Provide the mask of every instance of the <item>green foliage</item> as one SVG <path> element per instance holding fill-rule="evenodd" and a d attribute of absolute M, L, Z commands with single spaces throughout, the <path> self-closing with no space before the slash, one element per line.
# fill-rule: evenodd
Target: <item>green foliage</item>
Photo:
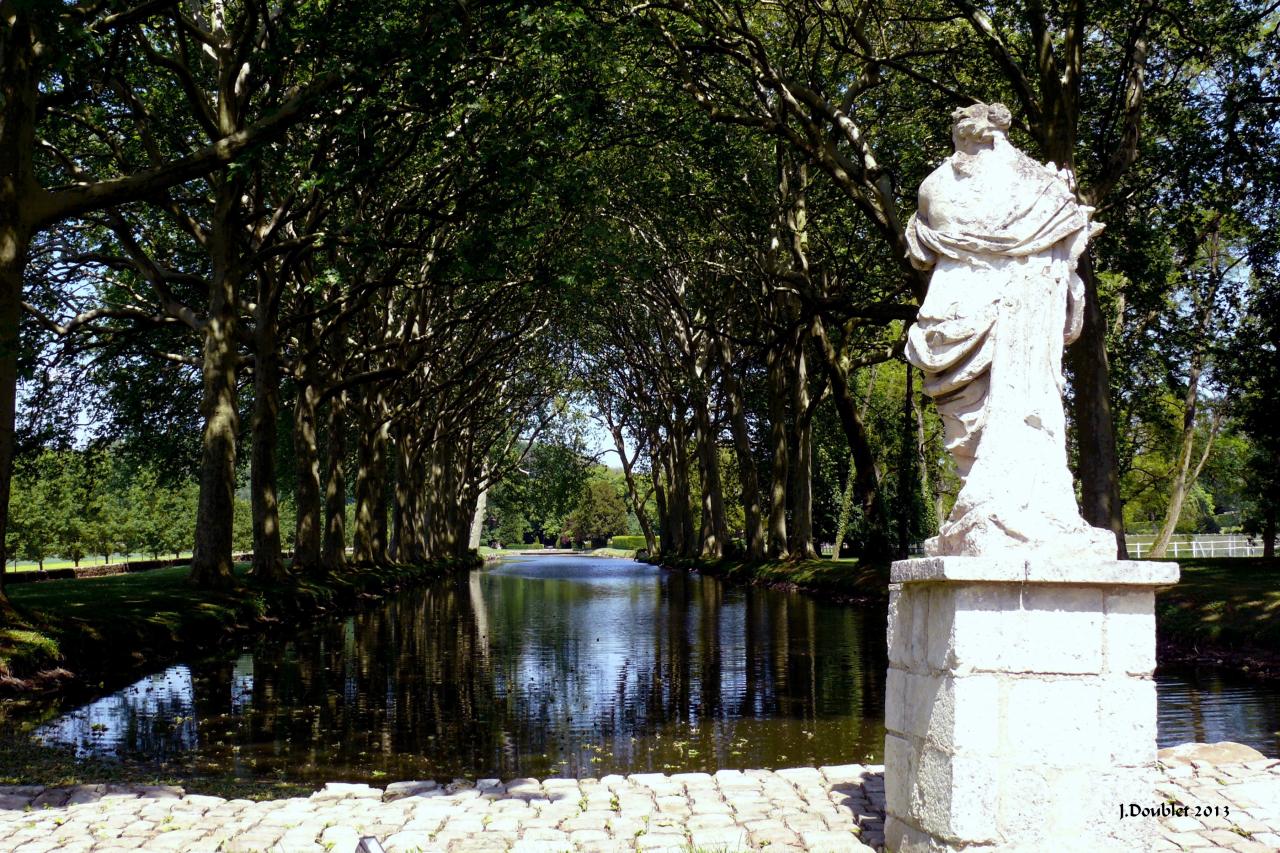
<path fill-rule="evenodd" d="M 645 536 L 624 535 L 612 536 L 608 541 L 608 548 L 631 551 L 647 548 Z"/>
<path fill-rule="evenodd" d="M 1274 523 L 1278 498 L 1276 153 L 1274 9 L 1262 3 L 1210 1 L 1149 9 L 1110 1 L 1080 8 L 1080 28 L 1025 4 L 990 4 L 985 18 L 919 4 L 744 4 L 725 13 L 717 4 L 442 4 L 389 3 L 371 18 L 360 4 L 286 3 L 258 37 L 193 54 L 169 37 L 171 9 L 152 3 L 105 23 L 113 5 L 16 4 L 46 27 L 37 89 L 53 108 L 37 110 L 35 180 L 66 187 L 184 158 L 214 135 L 205 106 L 244 93 L 234 113 L 250 124 L 332 70 L 339 81 L 288 126 L 218 174 L 120 199 L 110 217 L 78 215 L 38 236 L 21 300 L 57 322 L 23 320 L 23 449 L 75 439 L 63 413 L 95 408 L 95 440 L 111 453 L 30 452 L 15 476 L 7 544 L 21 558 L 183 550 L 193 540 L 202 419 L 201 333 L 215 272 L 207 235 L 230 223 L 241 258 L 234 360 L 270 378 L 255 336 L 274 326 L 280 364 L 317 364 L 321 383 L 375 374 L 402 445 L 424 470 L 399 473 L 403 484 L 448 470 L 447 482 L 420 512 L 438 524 L 458 488 L 492 477 L 484 539 L 511 544 L 639 533 L 620 475 L 594 464 L 579 422 L 543 419 L 585 387 L 608 388 L 636 456 L 635 497 L 664 531 L 692 529 L 718 470 L 725 535 L 742 535 L 748 521 L 739 495 L 757 481 L 760 508 L 785 501 L 793 535 L 804 517 L 817 545 L 842 536 L 855 545 L 930 536 L 957 490 L 937 417 L 894 356 L 925 283 L 902 262 L 901 230 L 921 180 L 949 150 L 948 113 L 957 102 L 1006 100 L 1015 112 L 1014 141 L 1036 156 L 1072 166 L 1108 228 L 1091 246 L 1110 358 L 1124 491 L 1130 525 L 1152 527 L 1166 515 L 1184 421 L 1207 459 L 1177 529 L 1208 530 L 1232 512 L 1250 530 Z M 847 377 L 872 459 L 856 495 L 849 442 L 830 400 Z M 293 461 L 290 407 L 304 378 L 289 368 L 281 390 L 280 461 Z M 791 468 L 772 484 L 772 425 L 791 434 Z M 234 505 L 233 547 L 252 549 L 252 506 L 242 495 Z M 294 532 L 293 464 L 280 464 L 285 545 Z M 257 5 L 230 4 L 225 32 L 258 32 Z M 1052 42 L 1051 64 L 1079 55 L 1081 69 L 1022 68 Z M 226 218 L 209 203 L 218 187 L 243 183 Z M 1200 402 L 1218 409 L 1194 418 L 1184 396 L 1203 372 Z M 786 362 L 771 408 L 765 375 L 771 357 Z M 346 388 L 352 432 L 367 384 Z M 242 381 L 241 425 L 261 398 Z M 81 396 L 54 403 L 60 373 Z M 799 424 L 810 424 L 810 459 L 800 460 Z M 75 316 L 94 316 L 72 336 L 55 330 Z M 1073 95 L 1052 80 L 1084 81 Z M 730 436 L 729 397 L 741 409 Z"/>
<path fill-rule="evenodd" d="M 502 513 L 497 522 L 490 530 L 489 537 L 507 546 L 517 546 L 523 544 L 527 533 L 531 531 L 531 526 L 523 514 L 517 508 L 508 508 Z"/>
<path fill-rule="evenodd" d="M 570 434 L 557 443 L 538 442 L 529 448 L 522 463 L 490 491 L 485 538 L 516 544 L 521 543 L 530 532 L 539 540 L 558 539 L 566 527 L 566 519 L 574 509 L 592 469 L 584 454 L 582 436 Z"/>
<path fill-rule="evenodd" d="M 56 555 L 78 564 L 88 553 L 107 559 L 118 553 L 146 554 L 154 558 L 189 550 L 193 542 L 198 488 L 192 481 L 166 485 L 153 465 L 130 470 L 115 454 L 107 451 L 45 451 L 20 467 L 13 481 L 10 528 L 7 537 L 10 553 L 19 558 L 39 562 Z"/>
<path fill-rule="evenodd" d="M 576 506 L 566 521 L 565 528 L 577 542 L 602 541 L 618 531 L 627 529 L 627 508 L 623 497 L 612 478 L 594 475 L 583 487 Z"/>

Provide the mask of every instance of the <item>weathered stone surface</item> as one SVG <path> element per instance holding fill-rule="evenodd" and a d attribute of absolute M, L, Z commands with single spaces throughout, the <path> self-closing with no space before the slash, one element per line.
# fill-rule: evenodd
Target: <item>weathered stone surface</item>
<path fill-rule="evenodd" d="M 967 556 L 938 556 L 896 561 L 891 565 L 891 583 L 936 581 L 1026 583 L 1101 584 L 1124 587 L 1162 586 L 1176 583 L 1180 575 L 1177 563 L 1104 559 L 1064 558 L 1031 554 L 975 557 Z"/>
<path fill-rule="evenodd" d="M 686 813 L 698 802 L 722 800 L 733 808 L 731 815 L 629 817 L 614 811 L 579 811 L 576 797 L 564 809 L 549 801 L 537 807 L 518 797 L 500 795 L 492 799 L 446 795 L 379 803 L 364 786 L 330 786 L 326 797 L 257 802 L 194 795 L 159 801 L 113 797 L 31 811 L 0 811 L 0 853 L 44 853 L 48 851 L 212 851 L 269 850 L 281 853 L 354 850 L 361 834 L 375 835 L 388 851 L 420 850 L 424 853 L 620 853 L 686 853 L 690 850 L 815 851 L 861 853 L 890 841 L 920 842 L 915 830 L 884 818 L 881 795 L 885 781 L 880 767 L 849 766 L 813 771 L 807 768 L 725 774 L 719 777 L 649 780 L 656 788 L 683 787 Z M 1165 832 L 1140 849 L 1219 849 L 1243 853 L 1280 849 L 1280 761 L 1257 760 L 1248 764 L 1216 765 L 1201 760 L 1164 771 L 1137 800 L 1153 807 L 1169 802 L 1230 808 L 1229 815 L 1194 820 L 1171 815 L 1158 822 Z M 1060 779 L 1080 791 L 1097 787 L 1110 798 L 1111 781 L 1103 774 Z M 607 778 L 586 789 L 616 790 L 632 783 Z M 1055 838 L 1044 850 L 1092 849 Z M 47 801 L 68 800 L 75 789 L 52 789 Z M 17 795 L 29 801 L 47 792 L 38 788 Z M 749 817 L 756 803 L 768 804 L 768 812 Z M 506 794 L 529 779 L 505 783 Z M 156 821 L 139 818 L 148 809 L 160 816 Z M 477 790 L 465 784 L 457 792 Z"/>
<path fill-rule="evenodd" d="M 364 784 L 355 784 L 331 782 L 326 784 L 322 790 L 312 794 L 311 799 L 317 800 L 382 799 L 383 791 Z"/>
<path fill-rule="evenodd" d="M 1224 741 L 1212 744 L 1202 743 L 1190 743 L 1159 750 L 1158 757 L 1161 763 L 1167 766 L 1187 765 L 1195 761 L 1213 765 L 1228 765 L 1267 760 L 1264 755 L 1251 747 L 1230 741 Z"/>
<path fill-rule="evenodd" d="M 1112 560 L 1092 571 L 1080 560 L 942 557 L 896 563 L 889 622 L 890 667 L 886 684 L 886 765 L 889 769 L 883 805 L 899 825 L 879 827 L 890 844 L 1044 845 L 1061 836 L 1074 836 L 1083 847 L 1116 845 L 1119 829 L 1100 816 L 1124 803 L 1143 801 L 1155 760 L 1155 726 L 1153 582 L 1169 572 L 1165 566 L 1119 579 Z M 881 802 L 879 789 L 866 788 L 867 805 Z"/>
<path fill-rule="evenodd" d="M 423 781 L 407 781 L 393 783 L 387 786 L 382 795 L 384 801 L 391 802 L 407 797 L 420 795 L 429 792 L 433 792 L 439 789 L 438 783 L 430 780 Z"/>
<path fill-rule="evenodd" d="M 919 206 L 906 227 L 909 260 L 917 269 L 932 271 L 929 292 L 907 337 L 905 358 L 924 372 L 924 391 L 935 398 L 962 485 L 950 516 L 924 548 L 929 555 L 985 555 L 1034 552 L 1103 559 L 1115 555 L 1111 533 L 1091 527 L 1079 515 L 1066 457 L 1062 364 L 1063 347 L 1079 335 L 1084 313 L 1084 286 L 1075 269 L 1092 231 L 1092 208 L 1077 201 L 1070 172 L 1036 162 L 1008 142 L 1009 110 L 1002 105 L 975 104 L 953 113 L 955 153 L 926 178 L 919 189 Z"/>

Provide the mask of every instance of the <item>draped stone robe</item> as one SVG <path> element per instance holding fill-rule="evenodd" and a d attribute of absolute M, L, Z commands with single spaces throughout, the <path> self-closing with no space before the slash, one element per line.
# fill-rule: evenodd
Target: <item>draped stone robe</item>
<path fill-rule="evenodd" d="M 946 445 L 953 455 L 964 486 L 938 537 L 925 543 L 928 554 L 982 555 L 1034 551 L 1115 559 L 1113 534 L 1087 525 L 1080 516 L 1066 459 L 1062 363 L 1063 347 L 1079 335 L 1083 317 L 1083 286 L 1075 267 L 1089 237 L 1091 208 L 1078 203 L 1064 173 L 1028 158 L 998 132 L 989 148 L 953 155 L 926 178 L 919 191 L 919 209 L 906 226 L 911 261 L 918 269 L 933 269 L 928 293 L 907 339 L 906 359 L 925 373 L 925 392 L 935 399 L 944 425 Z"/>

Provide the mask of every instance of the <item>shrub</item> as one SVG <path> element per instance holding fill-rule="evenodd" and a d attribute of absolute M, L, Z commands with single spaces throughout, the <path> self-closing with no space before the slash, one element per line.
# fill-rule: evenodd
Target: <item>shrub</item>
<path fill-rule="evenodd" d="M 636 550 L 646 548 L 646 541 L 644 536 L 630 535 L 621 535 L 611 537 L 607 547 L 620 550 Z"/>

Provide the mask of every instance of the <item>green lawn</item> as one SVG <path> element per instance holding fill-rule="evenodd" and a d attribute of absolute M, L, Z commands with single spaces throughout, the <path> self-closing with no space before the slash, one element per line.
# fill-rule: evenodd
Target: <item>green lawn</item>
<path fill-rule="evenodd" d="M 121 650 L 113 644 L 125 643 L 128 656 L 144 659 L 149 655 L 161 655 L 173 647 L 212 634 L 221 635 L 234 630 L 260 610 L 256 601 L 261 589 L 244 594 L 198 590 L 186 584 L 190 566 L 178 566 L 146 572 L 84 579 L 48 581 L 15 585 L 7 592 L 23 624 L 0 631 L 0 674 L 30 675 L 41 669 L 83 659 L 116 657 Z M 249 565 L 237 565 L 237 576 L 243 579 Z"/>
<path fill-rule="evenodd" d="M 183 565 L 142 572 L 72 580 L 60 580 L 17 585 L 9 590 L 10 599 L 16 605 L 26 609 L 57 613 L 64 618 L 90 618 L 94 621 L 112 621 L 145 619 L 162 623 L 171 620 L 176 612 L 208 605 L 211 598 L 215 601 L 225 596 L 193 588 L 186 583 L 190 566 Z M 243 580 L 250 566 L 246 563 L 236 565 L 237 576 Z M 109 600 L 111 604 L 110 612 L 104 612 L 103 603 Z"/>
<path fill-rule="evenodd" d="M 1265 560 L 1261 558 L 1217 558 L 1187 559 L 1178 560 L 1182 570 L 1181 581 L 1175 586 L 1160 590 L 1157 595 L 1157 622 L 1161 637 L 1179 645 L 1233 651 L 1257 650 L 1270 655 L 1280 655 L 1280 560 Z"/>
<path fill-rule="evenodd" d="M 150 555 L 134 554 L 127 555 L 119 554 L 113 554 L 110 560 L 105 560 L 100 556 L 87 556 L 81 560 L 78 567 L 83 568 L 112 564 L 124 563 L 129 561 L 157 559 Z M 15 564 L 11 563 L 6 566 L 6 573 L 20 573 L 37 571 L 41 568 L 36 562 L 26 561 L 19 561 Z M 44 562 L 43 568 L 47 571 L 77 567 L 74 561 L 66 559 L 49 559 Z M 190 557 L 192 552 L 183 552 L 182 557 Z M 160 559 L 167 559 L 173 555 L 161 555 Z"/>
<path fill-rule="evenodd" d="M 615 558 L 633 558 L 636 553 L 636 549 L 621 549 L 604 547 L 592 550 L 587 553 L 591 556 Z"/>
<path fill-rule="evenodd" d="M 249 629 L 270 623 L 289 622 L 315 613 L 349 608 L 362 599 L 431 580 L 452 568 L 470 568 L 474 560 L 441 560 L 422 566 L 353 567 L 340 575 L 324 578 L 298 577 L 283 585 L 267 585 L 248 577 L 249 564 L 236 565 L 238 589 L 222 591 L 200 590 L 188 585 L 189 566 L 176 566 L 144 572 L 94 578 L 59 580 L 15 585 L 7 591 L 16 612 L 0 616 L 0 677 L 27 678 L 58 665 L 79 674 L 154 665 L 177 655 L 212 647 Z"/>

